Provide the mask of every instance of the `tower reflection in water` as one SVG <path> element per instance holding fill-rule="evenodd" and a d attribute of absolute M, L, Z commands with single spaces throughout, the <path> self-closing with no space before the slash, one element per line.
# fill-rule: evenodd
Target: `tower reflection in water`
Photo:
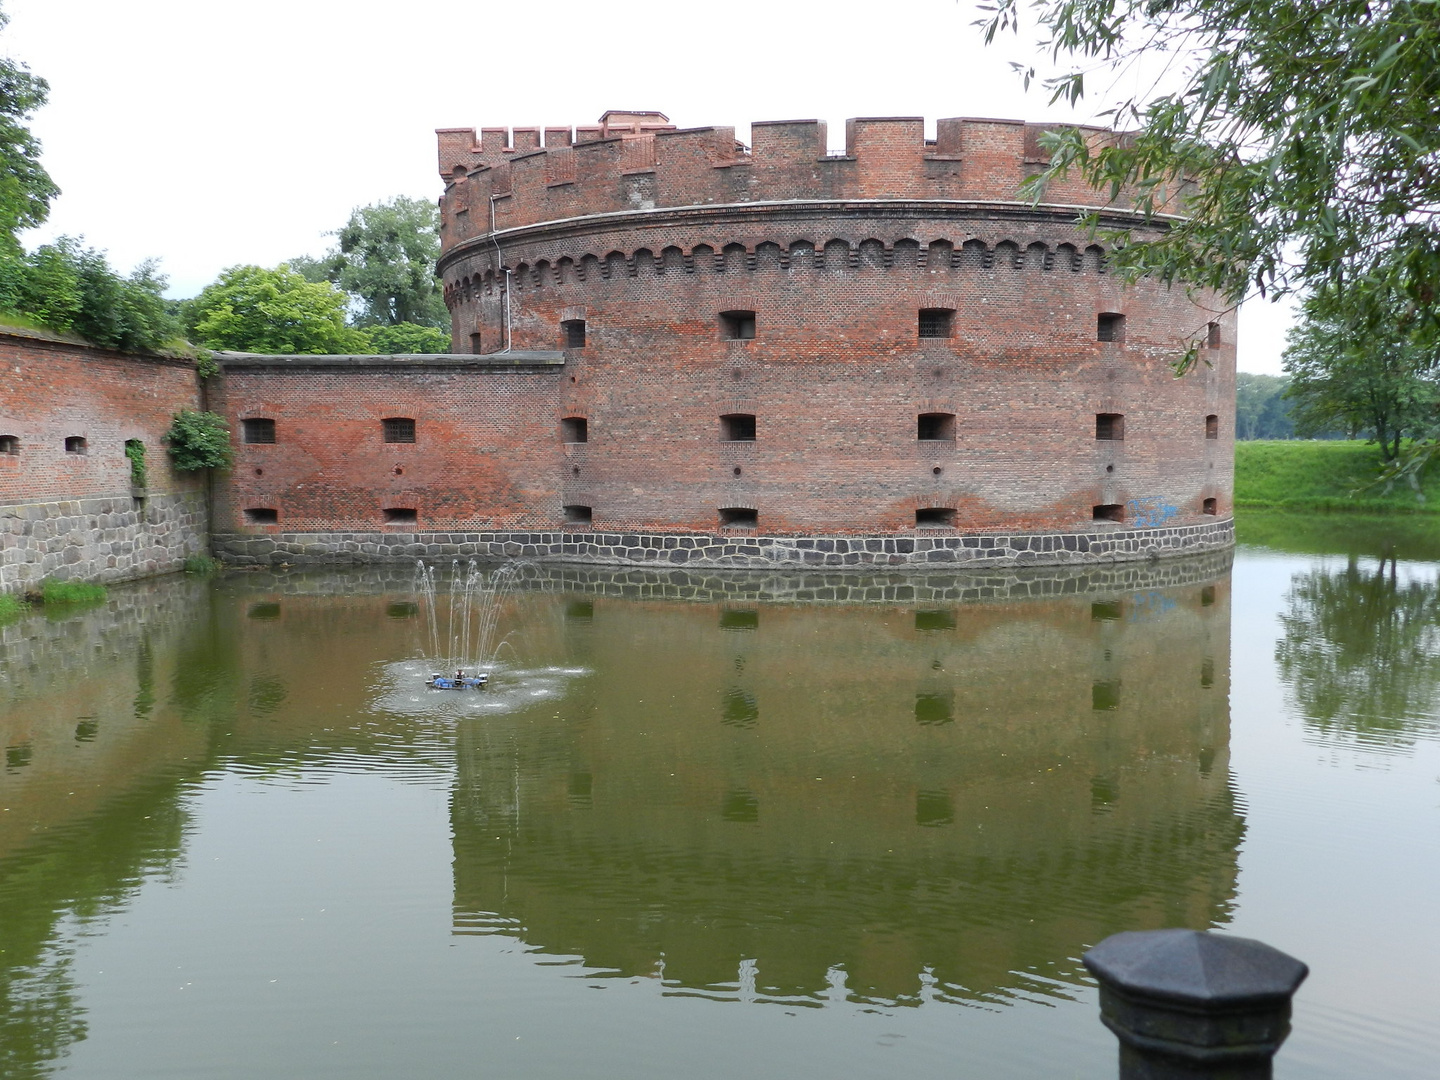
<path fill-rule="evenodd" d="M 1229 577 L 1213 572 L 1190 583 L 1153 588 L 1100 588 L 1076 578 L 1021 582 L 992 592 L 1060 593 L 1044 599 L 932 599 L 870 604 L 799 604 L 750 599 L 680 603 L 573 597 L 564 608 L 564 655 L 592 672 L 564 697 L 522 712 L 460 721 L 454 811 L 455 932 L 512 934 L 539 951 L 582 958 L 588 976 L 661 977 L 668 992 L 821 1004 L 835 996 L 894 1005 L 936 998 L 970 1002 L 1068 994 L 1085 977 L 1077 959 L 1085 948 L 1117 930 L 1216 926 L 1228 921 L 1244 825 L 1228 775 Z"/>

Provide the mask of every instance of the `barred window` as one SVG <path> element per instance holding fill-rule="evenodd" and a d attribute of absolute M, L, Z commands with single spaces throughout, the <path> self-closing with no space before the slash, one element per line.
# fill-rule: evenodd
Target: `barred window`
<path fill-rule="evenodd" d="M 948 338 L 952 336 L 953 309 L 930 309 L 920 309 L 918 317 L 918 337 L 923 338 Z"/>
<path fill-rule="evenodd" d="M 416 421 L 412 418 L 400 418 L 396 417 L 382 419 L 384 442 L 389 443 L 416 443 Z"/>
<path fill-rule="evenodd" d="M 248 418 L 242 420 L 243 439 L 246 444 L 274 444 L 276 440 L 275 420 L 267 418 Z"/>

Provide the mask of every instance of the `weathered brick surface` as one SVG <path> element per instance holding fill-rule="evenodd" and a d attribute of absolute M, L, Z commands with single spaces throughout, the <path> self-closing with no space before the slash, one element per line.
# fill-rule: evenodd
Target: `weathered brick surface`
<path fill-rule="evenodd" d="M 0 505 L 131 494 L 130 465 L 123 450 L 126 440 L 139 439 L 145 444 L 149 489 L 156 493 L 200 490 L 200 479 L 173 471 L 161 440 L 177 410 L 201 408 L 193 361 L 114 353 L 19 331 L 0 331 L 0 435 L 18 438 L 19 453 L 0 453 Z M 66 453 L 65 440 L 76 436 L 86 439 L 85 453 Z"/>
<path fill-rule="evenodd" d="M 503 132 L 488 129 L 474 152 L 455 131 L 442 135 L 444 247 L 440 266 L 453 316 L 453 347 L 545 349 L 563 347 L 562 321 L 585 319 L 586 347 L 566 350 L 566 373 L 538 437 L 554 440 L 562 416 L 585 417 L 590 441 L 568 448 L 551 503 L 493 527 L 533 529 L 557 524 L 564 504 L 591 506 L 595 528 L 700 532 L 716 530 L 720 507 L 753 508 L 762 533 L 839 535 L 912 530 L 918 509 L 952 509 L 959 532 L 1106 530 L 1092 521 L 1095 505 L 1123 505 L 1127 526 L 1198 524 L 1230 516 L 1232 487 L 1235 326 L 1232 314 L 1151 281 L 1126 288 L 1106 272 L 1103 248 L 1075 224 L 1075 204 L 1102 205 L 1096 192 L 1057 184 L 1036 207 L 1016 200 L 1019 182 L 1044 161 L 1037 126 L 1004 121 L 941 121 L 938 141 L 927 145 L 919 119 L 851 121 L 845 158 L 825 157 L 823 130 L 809 122 L 755 125 L 753 151 L 739 154 L 730 128 L 615 137 L 568 147 L 563 171 L 532 145 L 507 150 Z M 1197 373 L 1176 381 L 1169 362 L 1192 341 L 1207 339 L 1209 323 L 1219 323 L 1219 346 L 1204 349 Z M 956 415 L 954 442 L 919 442 L 916 417 L 929 411 Z M 754 413 L 758 438 L 752 443 L 721 442 L 719 416 Z M 754 340 L 723 341 L 721 311 L 756 311 Z M 921 308 L 953 309 L 953 337 L 918 338 Z M 1095 440 L 1096 413 L 1124 414 L 1124 442 Z M 1097 341 L 1097 315 L 1124 314 L 1124 341 Z M 1126 211 L 1124 198 L 1104 215 L 1109 224 L 1149 228 Z M 1219 439 L 1206 439 L 1205 417 L 1220 416 Z"/>
<path fill-rule="evenodd" d="M 161 440 L 177 410 L 202 406 L 192 362 L 118 354 L 21 332 L 0 333 L 0 436 L 12 436 L 19 444 L 15 453 L 0 453 L 0 591 L 20 591 L 38 586 L 45 577 L 112 582 L 179 570 L 188 556 L 203 553 L 208 546 L 208 515 L 202 478 L 174 472 Z M 142 492 L 133 488 L 124 446 L 132 438 L 145 443 L 148 484 Z M 84 453 L 65 451 L 66 439 L 84 438 Z"/>

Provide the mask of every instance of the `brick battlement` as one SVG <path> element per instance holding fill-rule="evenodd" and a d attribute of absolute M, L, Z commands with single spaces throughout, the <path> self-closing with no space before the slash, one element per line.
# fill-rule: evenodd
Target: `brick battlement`
<path fill-rule="evenodd" d="M 828 154 L 826 124 L 812 120 L 753 123 L 751 147 L 736 141 L 733 126 L 676 130 L 660 113 L 607 113 L 601 124 L 583 127 L 440 129 L 438 166 L 447 186 L 442 202 L 446 248 L 492 231 L 590 215 L 671 207 L 780 201 L 901 199 L 1000 202 L 1020 200 L 1020 183 L 1049 163 L 1040 136 L 1058 126 L 1010 120 L 955 118 L 938 120 L 936 140 L 926 140 L 922 117 L 848 119 L 844 155 Z M 1126 192 L 1114 199 L 1074 178 L 1049 185 L 1043 203 L 1125 210 L 1131 205 Z M 1100 143 L 1121 137 L 1108 129 L 1086 128 L 1087 135 Z M 1183 185 L 1178 184 L 1168 206 L 1176 210 Z"/>

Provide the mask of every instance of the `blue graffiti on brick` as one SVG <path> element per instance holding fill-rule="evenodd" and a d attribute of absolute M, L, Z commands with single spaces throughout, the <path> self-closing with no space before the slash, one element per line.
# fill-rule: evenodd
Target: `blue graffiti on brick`
<path fill-rule="evenodd" d="M 1143 528 L 1160 527 L 1180 513 L 1178 507 L 1164 503 L 1159 499 L 1131 499 L 1128 504 L 1130 522 L 1136 527 Z"/>

